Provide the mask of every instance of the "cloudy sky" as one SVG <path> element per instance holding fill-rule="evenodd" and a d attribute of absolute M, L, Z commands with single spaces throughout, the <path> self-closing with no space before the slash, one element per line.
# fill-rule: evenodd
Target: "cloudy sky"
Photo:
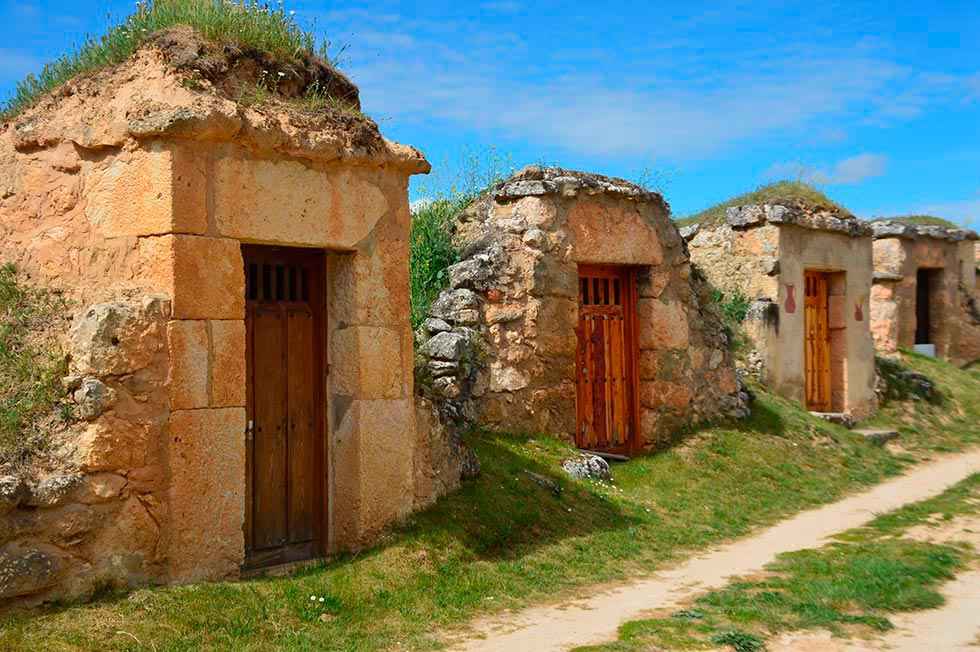
<path fill-rule="evenodd" d="M 417 197 L 450 182 L 466 156 L 492 157 L 509 166 L 541 162 L 647 180 L 660 186 L 678 215 L 692 212 L 774 179 L 799 178 L 811 181 L 864 217 L 926 211 L 980 228 L 980 12 L 976 0 L 803 2 L 575 2 L 499 0 L 401 2 L 322 2 L 291 0 L 285 4 L 304 23 L 330 39 L 345 71 L 360 85 L 364 110 L 377 119 L 386 135 L 424 150 L 438 173 L 413 185 Z M 0 0 L 0 23 L 6 27 L 0 46 L 0 93 L 8 95 L 17 79 L 106 25 L 106 13 L 121 18 L 133 3 L 102 0 Z"/>

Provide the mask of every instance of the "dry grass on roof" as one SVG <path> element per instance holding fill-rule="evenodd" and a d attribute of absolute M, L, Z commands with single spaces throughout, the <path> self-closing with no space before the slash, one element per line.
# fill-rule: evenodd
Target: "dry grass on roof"
<path fill-rule="evenodd" d="M 0 105 L 0 119 L 8 120 L 35 105 L 39 99 L 77 76 L 124 62 L 142 46 L 162 31 L 181 26 L 191 28 L 209 41 L 226 48 L 260 53 L 283 64 L 316 62 L 329 69 L 336 69 L 328 55 L 329 43 L 318 39 L 313 33 L 300 27 L 292 12 L 279 3 L 261 3 L 250 0 L 142 0 L 136 4 L 135 11 L 100 37 L 88 37 L 80 46 L 46 65 L 37 75 L 31 74 L 17 84 L 13 95 Z"/>
<path fill-rule="evenodd" d="M 957 224 L 944 218 L 930 215 L 909 215 L 905 216 L 898 216 L 887 218 L 886 219 L 906 224 L 924 226 L 937 226 L 947 228 L 961 228 Z"/>
<path fill-rule="evenodd" d="M 842 217 L 852 217 L 850 211 L 813 186 L 799 181 L 780 181 L 759 187 L 753 191 L 740 195 L 695 214 L 677 220 L 678 225 L 685 226 L 697 223 L 707 226 L 711 226 L 723 223 L 728 208 L 747 205 L 775 204 L 800 208 L 810 211 L 824 210 L 841 214 Z"/>

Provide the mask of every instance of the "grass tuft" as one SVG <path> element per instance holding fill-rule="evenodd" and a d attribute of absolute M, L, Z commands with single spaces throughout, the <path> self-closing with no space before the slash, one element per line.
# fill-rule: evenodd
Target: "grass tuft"
<path fill-rule="evenodd" d="M 410 261 L 411 317 L 413 328 L 417 328 L 424 321 L 433 302 L 448 284 L 448 268 L 459 260 L 459 253 L 453 243 L 452 232 L 454 219 L 470 202 L 471 198 L 465 194 L 452 199 L 441 199 L 427 203 L 413 212 L 410 237 Z"/>
<path fill-rule="evenodd" d="M 65 360 L 44 334 L 52 321 L 63 313 L 65 305 L 61 299 L 42 290 L 27 287 L 20 282 L 14 265 L 2 265 L 0 269 L 0 472 L 16 471 L 28 465 L 46 450 L 49 443 L 48 430 L 62 394 L 60 380 L 65 372 Z"/>
<path fill-rule="evenodd" d="M 678 226 L 686 226 L 697 223 L 706 226 L 714 226 L 724 222 L 727 209 L 731 207 L 759 204 L 780 204 L 794 206 L 802 206 L 812 210 L 828 210 L 850 216 L 850 211 L 813 186 L 800 181 L 781 181 L 762 186 L 755 190 L 738 196 L 695 214 L 677 220 Z"/>
<path fill-rule="evenodd" d="M 252 49 L 267 53 L 280 60 L 293 61 L 303 54 L 317 55 L 328 62 L 329 42 L 319 42 L 313 33 L 300 27 L 291 13 L 280 4 L 276 9 L 269 3 L 260 3 L 255 0 L 141 0 L 132 14 L 98 38 L 88 37 L 80 46 L 45 66 L 38 75 L 31 74 L 17 84 L 12 97 L 0 106 L 0 119 L 8 120 L 31 107 L 43 96 L 76 76 L 123 62 L 153 35 L 161 30 L 180 25 L 190 26 L 212 42 L 241 49 Z"/>
<path fill-rule="evenodd" d="M 946 228 L 960 228 L 958 225 L 951 221 L 940 217 L 928 215 L 910 215 L 906 216 L 898 216 L 885 219 L 912 225 L 929 226 L 938 226 Z"/>

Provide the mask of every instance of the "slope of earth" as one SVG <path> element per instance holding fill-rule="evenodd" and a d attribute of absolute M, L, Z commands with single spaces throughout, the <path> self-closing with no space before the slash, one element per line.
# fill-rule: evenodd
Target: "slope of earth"
<path fill-rule="evenodd" d="M 980 376 L 936 361 L 908 358 L 909 367 L 934 381 L 942 402 L 894 398 L 885 408 L 886 417 L 902 421 L 902 449 L 897 452 L 867 444 L 860 436 L 814 418 L 791 403 L 761 392 L 750 421 L 702 428 L 671 451 L 614 466 L 614 483 L 570 480 L 557 465 L 574 451 L 549 437 L 475 433 L 469 438 L 483 462 L 483 476 L 391 533 L 374 549 L 334 559 L 289 577 L 145 590 L 128 595 L 106 595 L 92 604 L 59 606 L 0 616 L 0 650 L 127 650 L 131 649 L 326 650 L 436 649 L 445 645 L 446 635 L 475 617 L 515 607 L 591 594 L 593 586 L 642 576 L 711 546 L 749 533 L 809 507 L 825 504 L 895 475 L 937 450 L 959 450 L 980 442 L 976 424 L 980 419 Z"/>

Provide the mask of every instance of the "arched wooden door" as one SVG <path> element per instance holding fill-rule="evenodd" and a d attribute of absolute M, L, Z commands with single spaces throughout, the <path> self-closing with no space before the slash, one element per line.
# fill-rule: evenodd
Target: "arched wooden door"
<path fill-rule="evenodd" d="M 624 454 L 631 452 L 636 445 L 638 424 L 637 375 L 638 344 L 636 318 L 636 281 L 633 267 L 585 265 L 579 267 L 579 317 L 577 329 L 577 374 L 576 445 L 581 449 Z"/>
<path fill-rule="evenodd" d="M 324 259 L 322 253 L 275 247 L 245 247 L 247 360 L 246 509 L 245 522 L 246 568 L 254 568 L 313 558 L 323 554 L 326 506 L 324 486 L 325 448 L 323 430 L 324 342 L 325 322 L 323 282 Z"/>
<path fill-rule="evenodd" d="M 831 371 L 831 347 L 829 323 L 829 279 L 827 273 L 806 271 L 805 277 L 805 388 L 807 409 L 819 412 L 830 412 L 832 404 Z"/>

